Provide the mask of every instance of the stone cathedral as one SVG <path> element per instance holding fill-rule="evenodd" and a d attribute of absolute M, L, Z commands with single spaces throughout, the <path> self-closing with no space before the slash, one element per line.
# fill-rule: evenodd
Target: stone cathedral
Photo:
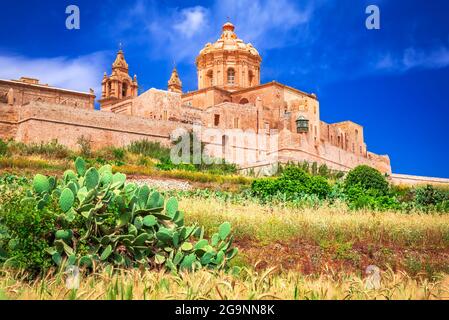
<path fill-rule="evenodd" d="M 274 160 L 262 156 L 276 152 L 276 161 L 281 163 L 309 161 L 327 165 L 331 168 L 346 171 L 360 164 L 367 164 L 385 173 L 391 174 L 390 158 L 385 155 L 378 155 L 368 151 L 364 138 L 364 130 L 362 126 L 351 121 L 328 124 L 320 119 L 320 104 L 317 96 L 277 82 L 261 83 L 261 70 L 262 58 L 254 46 L 238 38 L 233 23 L 224 23 L 219 39 L 213 43 L 207 43 L 196 58 L 198 89 L 191 92 L 183 92 L 182 77 L 175 68 L 168 82 L 167 90 L 151 89 L 139 95 L 137 75 L 130 76 L 124 52 L 119 50 L 110 75 L 104 74 L 99 102 L 101 111 L 94 110 L 94 92 L 85 93 L 62 89 L 40 84 L 38 80 L 26 78 L 19 80 L 0 80 L 0 137 L 27 142 L 37 142 L 55 140 L 74 148 L 79 135 L 90 137 L 93 147 L 98 148 L 111 145 L 125 146 L 135 140 L 148 139 L 169 145 L 172 131 L 181 128 L 191 131 L 194 126 L 226 132 L 233 129 L 237 132 L 253 132 L 260 136 L 270 136 L 275 139 L 275 150 L 256 145 L 251 142 L 238 142 L 224 133 L 219 136 L 201 137 L 212 156 L 222 156 L 226 153 L 237 153 L 252 149 L 257 156 L 237 162 L 243 168 L 255 168 L 271 165 Z"/>

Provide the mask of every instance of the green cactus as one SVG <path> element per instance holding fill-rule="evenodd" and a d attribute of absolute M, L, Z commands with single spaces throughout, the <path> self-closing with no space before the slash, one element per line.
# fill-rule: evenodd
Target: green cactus
<path fill-rule="evenodd" d="M 151 215 L 147 215 L 143 220 L 143 225 L 145 225 L 147 227 L 152 227 L 156 225 L 157 225 L 158 222 L 155 216 Z"/>
<path fill-rule="evenodd" d="M 78 176 L 84 176 L 86 172 L 86 163 L 84 159 L 80 157 L 78 157 L 75 161 L 75 167 L 78 174 Z"/>
<path fill-rule="evenodd" d="M 107 260 L 112 253 L 112 246 L 110 245 L 108 245 L 103 252 L 100 258 L 103 261 Z"/>
<path fill-rule="evenodd" d="M 145 267 L 157 265 L 164 266 L 173 273 L 179 270 L 195 270 L 202 266 L 210 268 L 224 268 L 227 262 L 237 254 L 238 250 L 232 247 L 231 227 L 229 223 L 223 223 L 209 241 L 203 238 L 205 229 L 194 225 L 184 226 L 184 213 L 179 210 L 178 201 L 172 197 L 165 202 L 164 197 L 159 192 L 150 190 L 148 186 L 139 187 L 134 183 L 126 183 L 126 175 L 120 173 L 112 174 L 112 168 L 108 165 L 99 169 L 87 168 L 86 162 L 79 157 L 75 163 L 77 174 L 71 170 L 65 171 L 63 179 L 47 178 L 38 174 L 33 181 L 33 192 L 29 191 L 22 204 L 35 203 L 40 209 L 57 200 L 63 213 L 58 221 L 58 226 L 65 228 L 55 232 L 53 247 L 47 251 L 55 265 L 77 265 L 91 269 L 101 266 L 112 265 L 118 267 Z"/>
<path fill-rule="evenodd" d="M 63 212 L 68 212 L 72 207 L 74 203 L 75 198 L 73 193 L 71 189 L 67 188 L 65 188 L 62 192 L 60 197 L 59 200 L 59 204 Z"/>
<path fill-rule="evenodd" d="M 147 185 L 143 185 L 138 191 L 138 196 L 137 194 L 139 206 L 142 208 L 145 208 L 147 203 L 150 192 L 150 190 Z"/>
<path fill-rule="evenodd" d="M 177 199 L 176 199 L 172 197 L 172 198 L 169 199 L 166 204 L 166 212 L 167 216 L 171 217 L 173 218 L 176 214 L 178 211 L 178 203 Z"/>
<path fill-rule="evenodd" d="M 228 222 L 224 222 L 219 228 L 219 236 L 221 240 L 224 240 L 230 235 L 231 231 L 231 224 Z"/>
<path fill-rule="evenodd" d="M 89 190 L 96 188 L 100 180 L 100 177 L 98 171 L 94 168 L 89 168 L 85 174 L 85 178 L 84 183 L 85 187 Z"/>
<path fill-rule="evenodd" d="M 171 241 L 172 241 L 172 235 L 169 230 L 165 228 L 161 228 L 156 234 L 156 238 L 161 241 L 167 244 Z"/>
<path fill-rule="evenodd" d="M 194 247 L 193 246 L 190 242 L 186 242 L 181 246 L 181 250 L 187 252 L 192 251 Z"/>
<path fill-rule="evenodd" d="M 50 184 L 48 179 L 44 175 L 38 174 L 34 177 L 33 182 L 33 187 L 36 193 L 40 194 L 45 192 L 49 192 L 50 190 Z"/>
<path fill-rule="evenodd" d="M 58 239 L 65 240 L 67 241 L 72 239 L 73 235 L 73 234 L 72 230 L 60 230 L 55 233 L 55 238 Z"/>
<path fill-rule="evenodd" d="M 77 176 L 75 172 L 72 170 L 68 170 L 66 171 L 65 171 L 63 176 L 64 181 L 66 184 L 70 181 L 73 181 L 77 180 Z"/>
<path fill-rule="evenodd" d="M 196 260 L 196 255 L 193 253 L 186 256 L 185 256 L 180 265 L 180 269 L 182 270 L 186 270 L 191 271 L 193 267 L 193 265 Z"/>
<path fill-rule="evenodd" d="M 112 188 L 121 188 L 125 183 L 126 179 L 126 175 L 119 173 L 117 173 L 113 175 L 112 182 Z"/>

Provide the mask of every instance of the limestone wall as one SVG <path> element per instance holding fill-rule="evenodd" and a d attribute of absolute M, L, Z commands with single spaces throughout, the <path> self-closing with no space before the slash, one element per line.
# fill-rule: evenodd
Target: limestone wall
<path fill-rule="evenodd" d="M 35 102 L 16 109 L 17 121 L 15 139 L 26 143 L 35 143 L 46 142 L 56 139 L 60 143 L 72 148 L 76 148 L 78 138 L 82 136 L 90 139 L 93 148 L 97 149 L 109 146 L 125 146 L 136 140 L 147 139 L 160 142 L 166 145 L 171 144 L 169 139 L 171 132 L 180 127 L 190 128 L 177 122 L 154 120 L 131 116 L 99 111 L 68 108 L 58 105 Z"/>
<path fill-rule="evenodd" d="M 95 96 L 91 94 L 61 89 L 46 85 L 36 84 L 31 84 L 19 81 L 0 80 L 0 96 L 8 92 L 12 87 L 13 91 L 13 104 L 19 106 L 30 103 L 34 101 L 39 101 L 49 103 L 55 103 L 75 108 L 86 109 L 94 109 L 94 104 Z"/>
<path fill-rule="evenodd" d="M 418 185 L 429 185 L 427 184 L 438 186 L 449 186 L 449 179 L 439 178 L 428 177 L 408 175 L 398 174 L 392 174 L 391 177 L 391 182 L 396 185 L 403 185 L 407 186 Z"/>

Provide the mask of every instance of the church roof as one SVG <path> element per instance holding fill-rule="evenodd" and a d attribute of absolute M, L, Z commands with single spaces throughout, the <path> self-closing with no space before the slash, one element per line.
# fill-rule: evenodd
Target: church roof
<path fill-rule="evenodd" d="M 259 58 L 260 58 L 259 52 L 255 49 L 251 43 L 246 44 L 243 40 L 239 39 L 235 32 L 235 27 L 232 23 L 228 22 L 223 25 L 221 37 L 213 44 L 209 43 L 200 51 L 200 56 L 206 54 L 213 52 L 220 51 L 239 51 L 248 53 Z"/>

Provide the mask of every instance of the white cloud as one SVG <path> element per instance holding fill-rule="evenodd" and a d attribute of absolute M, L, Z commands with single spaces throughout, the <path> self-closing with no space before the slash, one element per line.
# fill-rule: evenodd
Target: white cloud
<path fill-rule="evenodd" d="M 376 69 L 381 71 L 404 72 L 414 69 L 441 69 L 449 66 L 449 48 L 445 46 L 441 46 L 433 49 L 419 49 L 411 47 L 406 49 L 399 55 L 395 56 L 390 53 L 384 55 L 376 62 Z"/>
<path fill-rule="evenodd" d="M 311 18 L 313 12 L 312 1 L 306 1 L 304 7 L 299 7 L 297 3 L 284 0 L 243 0 L 239 1 L 223 0 L 216 0 L 207 8 L 200 6 L 196 6 L 185 8 L 172 8 L 164 7 L 153 1 L 138 0 L 128 11 L 124 16 L 120 16 L 120 23 L 114 24 L 115 28 L 113 36 L 116 38 L 129 33 L 128 42 L 134 41 L 149 48 L 151 58 L 173 60 L 191 63 L 206 43 L 213 42 L 219 38 L 221 31 L 221 27 L 226 21 L 228 17 L 235 24 L 237 35 L 246 42 L 251 42 L 261 51 L 274 48 L 279 48 L 291 44 L 308 33 L 297 28 L 307 25 Z"/>
<path fill-rule="evenodd" d="M 191 8 L 187 8 L 181 11 L 180 16 L 181 14 L 181 20 L 174 24 L 173 28 L 181 34 L 189 38 L 201 31 L 205 29 L 207 23 L 207 19 L 206 15 L 208 14 L 208 10 L 200 6 L 198 6 Z"/>
<path fill-rule="evenodd" d="M 88 92 L 90 88 L 94 89 L 97 96 L 101 95 L 101 82 L 103 73 L 107 64 L 106 54 L 102 52 L 97 52 L 92 54 L 82 56 L 75 58 L 62 57 L 46 58 L 31 58 L 18 55 L 0 54 L 0 78 L 5 79 L 18 79 L 23 76 L 31 77 L 40 79 L 40 82 L 53 86 L 80 91 Z"/>
<path fill-rule="evenodd" d="M 298 2 L 282 0 L 245 0 L 237 1 L 227 0 L 217 1 L 215 8 L 215 14 L 217 19 L 228 17 L 236 26 L 238 30 L 238 35 L 246 41 L 255 43 L 260 50 L 278 48 L 296 42 L 299 37 L 303 37 L 308 35 L 305 29 L 299 29 L 303 26 L 306 26 L 312 17 L 315 3 L 308 1 L 302 1 L 302 5 L 300 8 Z"/>

